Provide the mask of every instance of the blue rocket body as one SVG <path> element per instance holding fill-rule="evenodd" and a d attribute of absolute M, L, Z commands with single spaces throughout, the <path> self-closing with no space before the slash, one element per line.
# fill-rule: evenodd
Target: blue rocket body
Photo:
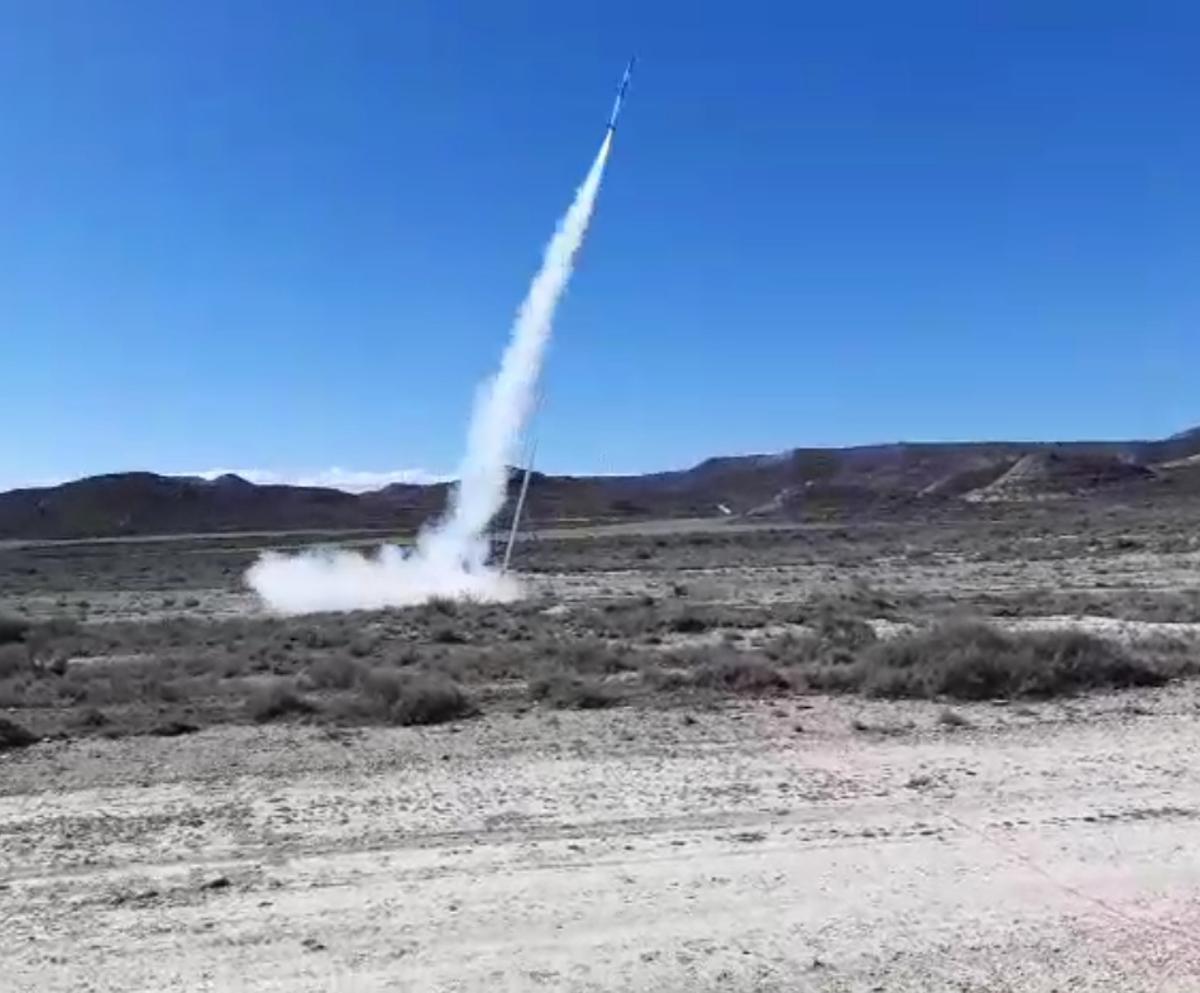
<path fill-rule="evenodd" d="M 630 81 L 635 58 L 631 57 L 622 77 L 607 126 L 609 131 L 615 131 L 618 116 L 620 112 L 624 96 Z"/>

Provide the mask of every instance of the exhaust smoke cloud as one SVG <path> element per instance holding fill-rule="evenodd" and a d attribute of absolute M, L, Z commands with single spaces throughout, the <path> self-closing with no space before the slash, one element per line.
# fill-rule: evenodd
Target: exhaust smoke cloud
<path fill-rule="evenodd" d="M 477 396 L 457 480 L 444 516 L 421 532 L 412 550 L 384 544 L 374 556 L 339 550 L 313 551 L 294 556 L 266 553 L 248 570 L 247 581 L 271 609 L 287 613 L 376 608 L 417 604 L 438 597 L 502 601 L 520 596 L 519 581 L 489 564 L 488 527 L 505 502 L 509 469 L 530 411 L 556 307 L 568 282 L 593 211 L 613 135 L 611 126 L 589 171 L 545 251 L 544 260 L 521 305 L 497 373 L 482 384 Z"/>

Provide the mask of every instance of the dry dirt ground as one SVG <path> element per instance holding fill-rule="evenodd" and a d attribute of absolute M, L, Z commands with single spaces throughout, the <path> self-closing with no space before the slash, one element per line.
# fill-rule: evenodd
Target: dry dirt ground
<path fill-rule="evenodd" d="M 262 725 L 224 715 L 181 737 L 146 736 L 119 714 L 147 702 L 98 696 L 111 721 L 72 721 L 99 683 L 59 676 L 9 678 L 24 693 L 0 715 L 60 731 L 35 746 L 0 752 L 0 989 L 19 991 L 349 990 L 786 991 L 1197 991 L 1200 978 L 1200 680 L 1039 701 L 886 700 L 794 690 L 765 695 L 640 695 L 607 710 L 556 709 L 525 695 L 520 677 L 478 664 L 481 716 L 430 727 L 376 726 L 321 711 Z M 237 576 L 263 540 L 28 547 L 0 551 L 0 613 L 33 618 L 70 615 L 89 632 L 144 639 L 143 654 L 178 660 L 191 646 L 230 667 L 229 686 L 249 678 L 229 662 L 243 646 L 300 681 L 351 625 L 421 642 L 420 666 L 446 665 L 504 635 L 518 658 L 569 621 L 609 600 L 650 592 L 667 619 L 716 617 L 695 639 L 750 638 L 730 606 L 763 609 L 762 632 L 819 592 L 869 584 L 894 598 L 887 617 L 863 616 L 881 630 L 921 622 L 923 612 L 970 609 L 1011 628 L 1082 626 L 1130 644 L 1149 634 L 1189 644 L 1200 624 L 1200 548 L 1191 519 L 1104 515 L 938 528 L 864 529 L 556 537 L 524 551 L 539 605 L 511 633 L 495 615 L 455 617 L 454 639 L 412 625 L 404 612 L 295 624 L 299 647 L 277 654 L 289 627 L 263 629 Z M 362 649 L 371 665 L 387 665 L 387 639 Z M 208 627 L 156 628 L 163 618 L 200 618 Z M 648 626 L 637 651 L 661 651 L 662 635 Z M 47 695 L 51 678 L 78 690 L 78 699 Z"/>
<path fill-rule="evenodd" d="M 835 701 L 825 698 L 744 704 L 691 715 L 624 710 L 492 716 L 458 726 L 423 729 L 214 728 L 186 738 L 54 743 L 11 755 L 0 764 L 0 952 L 7 990 L 530 990 L 1194 990 L 1200 987 L 1200 735 L 1194 686 L 1057 704 L 958 707 L 967 725 L 944 725 L 937 704 Z"/>

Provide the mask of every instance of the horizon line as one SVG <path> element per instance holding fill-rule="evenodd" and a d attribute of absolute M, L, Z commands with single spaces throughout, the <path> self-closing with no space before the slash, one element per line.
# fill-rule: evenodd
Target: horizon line
<path fill-rule="evenodd" d="M 117 469 L 72 476 L 44 477 L 34 480 L 0 484 L 0 493 L 51 488 L 95 478 L 146 473 L 167 478 L 213 480 L 226 475 L 236 476 L 255 486 L 281 485 L 294 487 L 331 489 L 357 495 L 376 491 L 397 483 L 427 486 L 456 482 L 458 477 L 454 473 L 437 472 L 418 467 L 387 470 L 360 470 L 331 466 L 323 469 L 282 470 L 258 468 L 214 468 L 192 471 L 166 471 L 150 469 Z M 798 451 L 847 451 L 896 446 L 983 445 L 1064 445 L 1161 443 L 1200 434 L 1199 425 L 1158 438 L 1096 438 L 1062 439 L 1028 438 L 909 440 L 881 441 L 847 445 L 807 444 L 769 451 L 746 451 L 708 456 L 681 467 L 617 471 L 564 471 L 533 468 L 538 474 L 571 478 L 624 478 L 686 471 L 715 459 L 774 458 Z"/>

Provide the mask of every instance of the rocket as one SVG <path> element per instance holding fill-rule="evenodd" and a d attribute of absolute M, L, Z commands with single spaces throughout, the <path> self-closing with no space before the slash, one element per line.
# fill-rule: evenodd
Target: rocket
<path fill-rule="evenodd" d="M 631 79 L 631 75 L 635 60 L 635 57 L 631 57 L 626 67 L 619 86 L 607 127 L 610 132 L 615 132 L 617 120 L 627 88 Z"/>

